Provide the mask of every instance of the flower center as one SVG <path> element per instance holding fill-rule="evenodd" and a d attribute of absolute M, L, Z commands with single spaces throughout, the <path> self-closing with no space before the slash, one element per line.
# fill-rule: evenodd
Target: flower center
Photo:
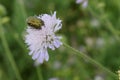
<path fill-rule="evenodd" d="M 46 41 L 46 43 L 50 43 L 50 45 L 53 41 L 53 36 L 51 35 L 46 35 L 45 39 Z"/>

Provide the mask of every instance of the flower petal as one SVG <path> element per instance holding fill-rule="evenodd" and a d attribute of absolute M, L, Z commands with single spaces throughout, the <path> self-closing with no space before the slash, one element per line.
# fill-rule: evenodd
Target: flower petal
<path fill-rule="evenodd" d="M 85 8 L 88 6 L 88 1 L 87 0 L 83 2 L 82 7 Z"/>
<path fill-rule="evenodd" d="M 37 51 L 33 54 L 32 59 L 34 60 L 38 58 L 40 53 L 38 52 L 40 51 Z"/>
<path fill-rule="evenodd" d="M 44 55 L 45 60 L 48 61 L 49 60 L 49 56 L 47 50 L 46 51 Z"/>
<path fill-rule="evenodd" d="M 63 44 L 59 41 L 57 40 L 55 40 L 54 43 L 55 47 L 57 48 L 61 45 Z"/>

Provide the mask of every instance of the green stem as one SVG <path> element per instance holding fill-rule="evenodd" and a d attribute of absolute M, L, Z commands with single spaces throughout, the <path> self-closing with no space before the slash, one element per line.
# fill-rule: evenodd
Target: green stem
<path fill-rule="evenodd" d="M 117 32 L 118 31 L 114 29 L 112 24 L 107 20 L 106 21 L 106 25 L 107 27 L 115 37 L 118 41 L 120 40 L 119 33 Z"/>
<path fill-rule="evenodd" d="M 11 52 L 8 46 L 8 44 L 4 34 L 4 30 L 2 25 L 0 23 L 0 33 L 1 31 L 0 35 L 2 42 L 3 46 L 5 50 L 6 55 L 15 73 L 16 77 L 18 80 L 22 80 L 21 76 L 18 70 L 14 60 Z"/>
<path fill-rule="evenodd" d="M 97 66 L 102 69 L 107 73 L 113 77 L 115 78 L 119 77 L 114 73 L 112 72 L 108 69 L 103 66 L 99 63 L 91 58 L 85 54 L 71 47 L 65 43 L 63 43 L 64 46 L 70 50 L 74 52 L 74 54 L 75 54 L 87 60 L 92 64 Z"/>
<path fill-rule="evenodd" d="M 38 77 L 38 80 L 43 80 L 41 69 L 38 65 L 36 68 L 36 69 Z"/>

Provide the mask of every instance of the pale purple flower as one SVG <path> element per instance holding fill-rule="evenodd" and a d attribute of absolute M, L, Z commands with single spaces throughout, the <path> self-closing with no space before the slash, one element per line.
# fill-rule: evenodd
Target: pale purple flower
<path fill-rule="evenodd" d="M 88 0 L 76 0 L 77 5 L 78 4 L 82 4 L 82 7 L 85 8 L 88 6 Z"/>
<path fill-rule="evenodd" d="M 41 64 L 45 61 L 48 61 L 49 59 L 49 57 L 47 49 L 49 48 L 53 50 L 54 50 L 62 45 L 62 42 L 60 41 L 61 37 L 60 36 L 56 36 L 55 33 L 56 32 L 60 29 L 62 28 L 61 20 L 57 18 L 56 17 L 56 12 L 53 12 L 55 13 L 51 15 L 45 14 L 44 14 L 37 16 L 37 18 L 42 20 L 44 23 L 44 25 L 40 28 L 42 29 L 37 29 L 31 28 L 29 25 L 28 28 L 26 30 L 27 34 L 25 36 L 25 42 L 28 46 L 29 51 L 30 49 L 29 55 L 32 55 L 32 59 L 35 60 L 35 65 Z"/>

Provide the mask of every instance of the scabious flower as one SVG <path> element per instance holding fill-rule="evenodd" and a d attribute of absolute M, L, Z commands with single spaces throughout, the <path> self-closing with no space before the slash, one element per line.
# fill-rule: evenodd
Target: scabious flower
<path fill-rule="evenodd" d="M 76 3 L 79 4 L 81 3 L 83 8 L 86 8 L 88 5 L 88 0 L 76 0 Z"/>
<path fill-rule="evenodd" d="M 56 36 L 55 33 L 56 32 L 60 29 L 62 28 L 61 20 L 57 18 L 56 17 L 56 12 L 53 12 L 55 13 L 51 15 L 45 14 L 44 14 L 37 16 L 37 18 L 43 21 L 44 25 L 42 25 L 40 29 L 36 29 L 32 27 L 29 24 L 26 30 L 27 34 L 25 36 L 25 42 L 28 46 L 29 51 L 30 49 L 29 55 L 32 55 L 32 59 L 35 60 L 35 65 L 41 64 L 45 61 L 48 61 L 49 59 L 49 57 L 47 49 L 49 48 L 53 50 L 54 50 L 62 45 L 62 44 L 61 40 L 60 42 L 61 36 Z"/>

